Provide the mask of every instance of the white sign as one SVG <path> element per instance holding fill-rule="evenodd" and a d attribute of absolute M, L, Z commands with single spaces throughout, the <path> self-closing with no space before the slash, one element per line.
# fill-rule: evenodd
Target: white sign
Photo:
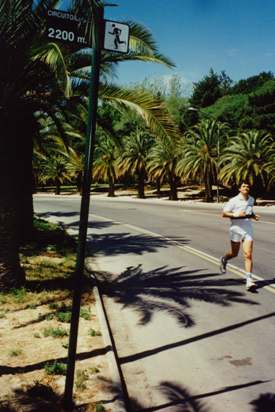
<path fill-rule="evenodd" d="M 105 20 L 104 48 L 106 50 L 113 51 L 123 53 L 128 53 L 129 37 L 129 27 L 127 24 L 121 23 L 114 21 Z"/>

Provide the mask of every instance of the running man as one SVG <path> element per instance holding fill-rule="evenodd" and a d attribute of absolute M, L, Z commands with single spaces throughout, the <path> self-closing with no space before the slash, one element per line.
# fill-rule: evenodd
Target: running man
<path fill-rule="evenodd" d="M 113 31 L 108 33 L 114 35 L 114 44 L 116 49 L 118 49 L 118 46 L 121 44 L 126 44 L 126 42 L 120 40 L 120 36 L 122 31 L 118 27 L 117 28 L 115 24 L 112 24 Z"/>
<path fill-rule="evenodd" d="M 226 253 L 220 260 L 220 269 L 221 273 L 226 273 L 227 261 L 237 256 L 239 252 L 241 243 L 243 248 L 246 277 L 246 290 L 254 290 L 256 285 L 252 279 L 253 261 L 252 255 L 253 251 L 253 229 L 251 219 L 258 221 L 260 217 L 253 212 L 254 198 L 249 195 L 250 191 L 250 185 L 243 182 L 239 188 L 239 194 L 231 199 L 229 201 L 224 207 L 222 216 L 231 219 L 230 233 L 231 245 L 231 251 Z"/>

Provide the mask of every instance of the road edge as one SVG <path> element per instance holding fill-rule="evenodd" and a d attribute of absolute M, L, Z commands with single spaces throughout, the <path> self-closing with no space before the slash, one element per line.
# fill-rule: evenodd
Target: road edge
<path fill-rule="evenodd" d="M 85 269 L 89 274 L 90 278 L 92 278 L 94 285 L 93 293 L 95 298 L 97 315 L 98 319 L 101 329 L 103 341 L 106 346 L 111 348 L 106 355 L 110 368 L 110 373 L 112 382 L 116 387 L 117 389 L 112 407 L 112 411 L 117 412 L 127 412 L 127 402 L 128 396 L 121 369 L 118 362 L 118 357 L 117 352 L 112 334 L 110 325 L 107 316 L 107 314 L 102 296 L 100 293 L 95 274 L 97 268 L 95 268 L 96 264 L 95 259 L 86 258 L 85 263 Z"/>

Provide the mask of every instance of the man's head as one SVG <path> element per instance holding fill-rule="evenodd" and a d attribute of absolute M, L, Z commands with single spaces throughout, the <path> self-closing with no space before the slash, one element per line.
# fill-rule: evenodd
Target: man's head
<path fill-rule="evenodd" d="M 239 186 L 239 191 L 242 195 L 247 196 L 249 195 L 250 191 L 250 184 L 246 182 L 242 182 Z"/>

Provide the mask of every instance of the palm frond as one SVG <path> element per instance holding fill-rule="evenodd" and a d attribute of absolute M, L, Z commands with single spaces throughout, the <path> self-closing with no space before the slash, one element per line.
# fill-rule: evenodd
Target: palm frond
<path fill-rule="evenodd" d="M 55 43 L 48 43 L 33 51 L 32 56 L 33 54 L 32 60 L 35 61 L 39 60 L 47 64 L 56 75 L 62 86 L 64 93 L 65 97 L 70 97 L 72 93 L 71 84 L 69 73 L 67 69 L 67 66 L 65 62 L 63 54 L 59 46 Z"/>
<path fill-rule="evenodd" d="M 172 120 L 163 102 L 158 98 L 157 98 L 151 93 L 147 91 L 138 89 L 122 89 L 113 85 L 105 85 L 100 88 L 99 93 L 100 98 L 106 101 L 111 101 L 119 107 L 123 109 L 127 108 L 135 112 L 143 118 L 147 125 L 156 136 L 161 138 L 165 138 L 169 137 L 177 140 L 179 136 L 179 132 L 176 126 Z"/>

